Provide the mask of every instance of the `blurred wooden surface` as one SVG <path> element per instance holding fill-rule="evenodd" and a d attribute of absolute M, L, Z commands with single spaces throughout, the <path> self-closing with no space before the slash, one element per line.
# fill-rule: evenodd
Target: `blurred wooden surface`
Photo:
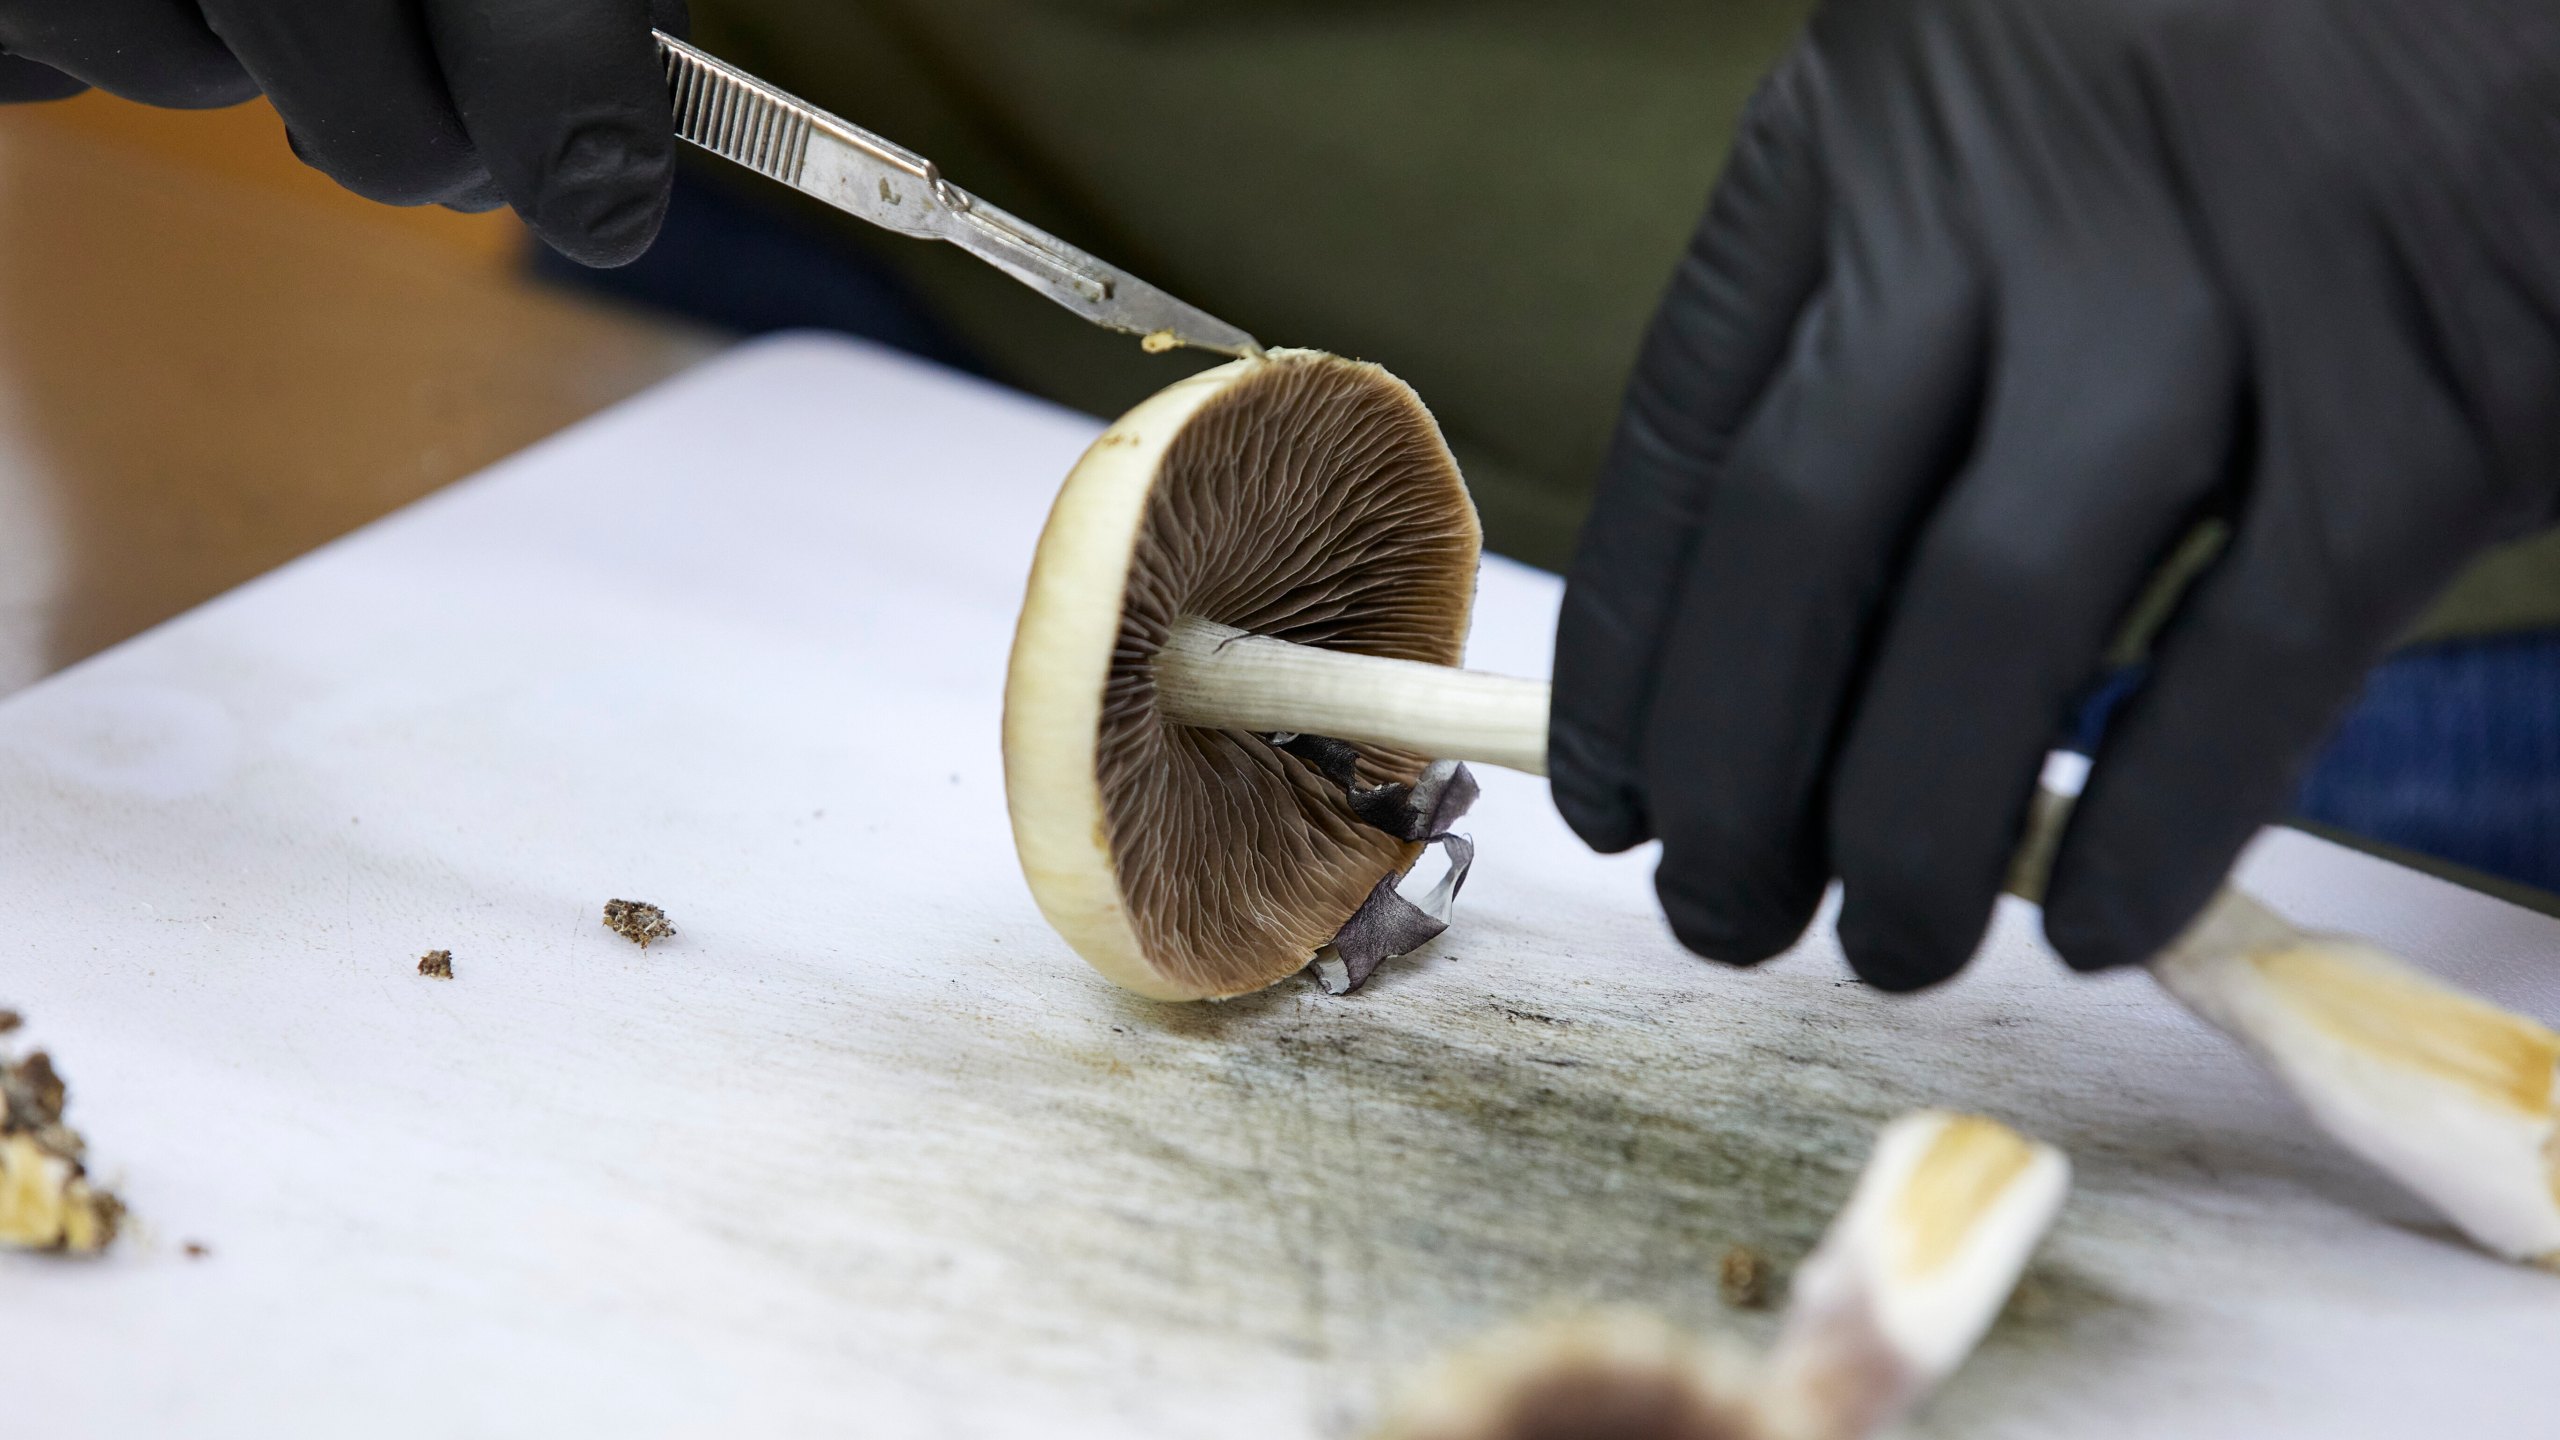
<path fill-rule="evenodd" d="M 511 217 L 375 207 L 298 164 L 264 103 L 219 112 L 163 113 L 94 94 L 55 105 L 0 107 L 0 694 L 92 653 L 546 435 L 711 353 L 717 337 L 543 290 L 520 277 L 523 233 Z"/>

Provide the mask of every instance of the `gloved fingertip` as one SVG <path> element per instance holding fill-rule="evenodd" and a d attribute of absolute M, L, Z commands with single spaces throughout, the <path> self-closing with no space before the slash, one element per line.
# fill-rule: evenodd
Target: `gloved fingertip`
<path fill-rule="evenodd" d="M 1922 965 L 1907 965 L 1897 960 L 1864 959 L 1852 953 L 1849 967 L 1863 985 L 1887 994 L 1912 994 L 1931 988 L 1950 979 L 1962 969 L 1961 964 L 1942 968 Z"/>
<path fill-rule="evenodd" d="M 2159 845 L 2111 843 L 2106 835 L 2085 833 L 2083 828 L 2105 820 L 2085 796 L 2057 855 L 2042 906 L 2042 926 L 2048 943 L 2073 970 L 2088 972 L 2147 963 L 2177 939 L 2211 899 L 2249 832 L 2244 826 L 2227 846 L 2191 832 L 2164 854 Z"/>
<path fill-rule="evenodd" d="M 1948 924 L 1940 917 L 1880 916 L 1852 890 L 1846 895 L 1836 930 L 1850 967 L 1863 983 L 1888 993 L 1909 993 L 1941 984 L 1963 970 L 1980 941 L 1980 929 Z"/>
<path fill-rule="evenodd" d="M 1733 925 L 1723 916 L 1681 905 L 1666 897 L 1663 901 L 1664 914 L 1678 943 L 1687 951 L 1718 963 L 1739 968 L 1754 967 L 1791 949 L 1802 934 L 1802 928 L 1790 929 Z"/>
<path fill-rule="evenodd" d="M 1559 813 L 1576 836 L 1594 851 L 1606 854 L 1620 853 L 1643 843 L 1652 837 L 1640 806 L 1630 794 L 1613 790 L 1589 790 L 1559 782 L 1551 786 L 1551 795 Z"/>
<path fill-rule="evenodd" d="M 258 98 L 262 93 L 259 85 L 230 53 L 213 46 L 143 80 L 125 81 L 101 76 L 102 86 L 123 98 L 156 108 L 186 110 L 227 109 Z"/>
<path fill-rule="evenodd" d="M 566 136 L 544 174 L 530 208 L 518 207 L 527 223 L 547 244 L 567 258 L 593 268 L 612 268 L 631 263 L 645 253 L 661 228 L 669 202 L 672 182 L 671 142 L 664 133 L 627 123 L 596 121 L 578 125 Z"/>
<path fill-rule="evenodd" d="M 2073 870 L 2067 852 L 2044 901 L 2043 927 L 2047 941 L 2073 970 L 2088 972 L 2147 963 L 2174 942 L 2210 900 L 2225 867 L 2210 867 L 2190 875 L 2168 867 L 2150 867 L 2140 872 L 2144 882 L 2136 885 L 2110 874 Z"/>
<path fill-rule="evenodd" d="M 2114 906 L 2082 900 L 2059 900 L 2049 895 L 2044 912 L 2043 929 L 2047 942 L 2072 970 L 2087 973 L 2144 963 L 2166 943 L 2166 934 L 2153 939 L 2152 928 Z"/>
<path fill-rule="evenodd" d="M 1687 884 L 1680 871 L 1668 862 L 1656 872 L 1656 894 L 1675 938 L 1686 949 L 1705 958 L 1736 967 L 1754 966 L 1788 951 L 1801 938 L 1815 907 L 1806 905 L 1799 915 L 1784 913 L 1784 907 L 1737 907 L 1728 896 L 1702 896 Z"/>
<path fill-rule="evenodd" d="M 1640 792 L 1606 748 L 1591 739 L 1582 726 L 1560 717 L 1551 719 L 1548 758 L 1551 796 L 1562 818 L 1584 843 L 1600 853 L 1620 853 L 1654 837 Z"/>
<path fill-rule="evenodd" d="M 1556 800 L 1556 813 L 1582 842 L 1606 856 L 1633 849 L 1654 837 L 1654 830 L 1644 816 L 1644 803 L 1629 789 L 1573 771 L 1552 778 L 1548 793 Z"/>
<path fill-rule="evenodd" d="M 30 103 L 66 99 L 84 92 L 90 88 L 86 83 L 49 66 L 0 52 L 0 103 Z"/>
<path fill-rule="evenodd" d="M 437 202 L 443 208 L 465 214 L 483 214 L 504 207 L 505 198 L 494 182 L 484 171 L 465 188 Z"/>

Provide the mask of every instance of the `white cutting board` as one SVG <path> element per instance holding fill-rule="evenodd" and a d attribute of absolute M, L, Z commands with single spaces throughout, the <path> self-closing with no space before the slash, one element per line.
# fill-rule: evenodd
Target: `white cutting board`
<path fill-rule="evenodd" d="M 1047 499 L 1095 423 L 851 343 L 799 337 L 751 346 L 0 705 L 0 1003 L 20 1006 L 73 1083 L 73 1114 L 146 1232 L 102 1264 L 0 1255 L 0 1430 L 14 1436 L 910 1435 L 1323 1437 L 1351 1434 L 1420 1356 L 1542 1301 L 1631 1299 L 1714 1324 L 1713 1268 L 1733 1242 L 1794 1261 L 1841 1197 L 1875 1123 L 1924 1102 L 1989 1111 L 2067 1148 L 2080 1184 L 2019 1305 L 1915 1429 L 1941 1436 L 2547 1436 L 2560 1403 L 2560 1280 L 2480 1258 L 2328 1146 L 2250 1068 L 2136 975 L 2067 976 L 2015 906 L 1960 983 L 1905 1001 L 1851 987 L 1829 935 L 1752 974 L 1685 957 L 1649 905 L 1648 858 L 1584 854 L 1528 779 L 1492 774 L 1472 826 L 1483 855 L 1454 933 L 1347 1000 L 1297 981 L 1225 1006 L 1159 1007 L 1112 991 L 1045 931 L 1013 868 L 1000 788 L 998 702 L 1015 601 Z M 2305 922 L 2363 930 L 2508 1003 L 2560 1018 L 2560 923 L 2289 833 L 2259 847 L 2248 878 Z M 1557 587 L 1502 563 L 1486 570 L 1476 664 L 1541 672 Z M 616 895 L 664 904 L 683 934 L 645 955 L 598 924 Z M 413 973 L 428 947 L 454 951 L 451 984 Z"/>

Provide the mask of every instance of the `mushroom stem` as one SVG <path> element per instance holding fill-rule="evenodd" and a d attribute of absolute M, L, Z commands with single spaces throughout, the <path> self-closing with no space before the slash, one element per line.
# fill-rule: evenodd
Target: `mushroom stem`
<path fill-rule="evenodd" d="M 1885 1128 L 1851 1199 L 1796 1274 L 1785 1319 L 1769 1360 L 1759 1397 L 1769 1434 L 1810 1440 L 1855 1440 L 1883 1429 L 1947 1377 L 1974 1348 L 2007 1301 L 2033 1252 L 2052 1223 L 2069 1186 L 2069 1165 L 2060 1152 L 1983 1117 L 1930 1111 L 1904 1115 Z"/>
<path fill-rule="evenodd" d="M 2560 1036 L 2541 1024 L 2471 997 L 2358 940 L 2307 932 L 2251 897 L 2224 886 L 2196 922 L 2148 967 L 2168 993 L 2262 1060 L 2333 1138 L 2426 1198 L 2484 1248 L 2510 1258 L 2560 1268 Z M 1251 730 L 1296 731 L 1543 774 L 1549 689 L 1545 683 L 1296 645 L 1195 619 L 1178 620 L 1155 664 L 1159 712 L 1183 724 Z M 2040 793 L 2009 882 L 2010 892 L 2040 902 L 2045 870 L 2070 808 L 2067 799 Z"/>
<path fill-rule="evenodd" d="M 1550 687 L 1543 682 L 1294 644 L 1188 616 L 1176 622 L 1154 664 L 1159 714 L 1198 727 L 1305 733 L 1544 775 Z"/>
<path fill-rule="evenodd" d="M 2330 1135 L 2425 1198 L 2481 1246 L 2510 1259 L 2560 1270 L 2560 1035 L 2532 1019 L 2492 1006 L 2353 936 L 2308 934 L 2245 893 L 2224 887 L 2190 928 L 2149 963 L 2151 974 L 2190 1009 L 2251 1051 L 2280 1079 Z"/>

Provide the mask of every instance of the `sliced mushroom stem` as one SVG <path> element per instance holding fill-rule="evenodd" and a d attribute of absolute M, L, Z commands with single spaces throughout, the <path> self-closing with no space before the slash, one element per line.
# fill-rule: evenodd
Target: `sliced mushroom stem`
<path fill-rule="evenodd" d="M 1495 674 L 1317 648 L 1257 635 L 1191 616 L 1177 621 L 1154 663 L 1158 711 L 1179 723 L 1207 728 L 1298 732 L 1544 775 L 1549 685 Z"/>
<path fill-rule="evenodd" d="M 2185 932 L 2149 962 L 2150 974 L 2180 1002 L 2258 1057 L 2334 1139 L 2425 1198 L 2482 1247 L 2509 1259 L 2560 1269 L 2560 1036 L 2538 1022 L 2475 998 L 2356 938 L 2306 931 L 2252 896 L 2224 885 Z M 2036 901 L 2072 802 L 2046 790 L 2039 794 L 2010 882 L 2012 892 Z"/>
<path fill-rule="evenodd" d="M 2422 1196 L 2480 1245 L 2506 1258 L 2560 1270 L 2560 1033 L 2472 996 L 2357 938 L 2304 932 L 2249 896 L 2225 887 L 2184 935 L 2153 959 L 2149 970 L 2181 1002 L 2258 1056 L 2333 1137 Z"/>
<path fill-rule="evenodd" d="M 1889 1426 L 1957 1367 L 1991 1326 L 2058 1211 L 2069 1185 L 2069 1165 L 2060 1152 L 1983 1117 L 1932 1111 L 1903 1116 L 1885 1129 L 1852 1197 L 1795 1277 L 1786 1316 L 1760 1392 L 1767 1434 L 1799 1440 L 1857 1440 Z"/>
<path fill-rule="evenodd" d="M 2480 1245 L 2504 1257 L 2560 1267 L 2560 1037 L 2544 1026 L 2471 997 L 2358 940 L 2306 932 L 2257 900 L 2225 886 L 2189 930 L 2154 960 L 2150 971 L 2174 997 L 2261 1059 L 2333 1138 L 2426 1198 Z M 1182 723 L 1208 727 L 1312 733 L 1543 775 L 1549 686 L 1541 682 L 1308 647 L 1188 618 L 1177 623 L 1155 665 L 1160 713 Z M 2070 802 L 2049 792 L 2041 794 L 2008 885 L 2013 894 L 2036 901 Z"/>

